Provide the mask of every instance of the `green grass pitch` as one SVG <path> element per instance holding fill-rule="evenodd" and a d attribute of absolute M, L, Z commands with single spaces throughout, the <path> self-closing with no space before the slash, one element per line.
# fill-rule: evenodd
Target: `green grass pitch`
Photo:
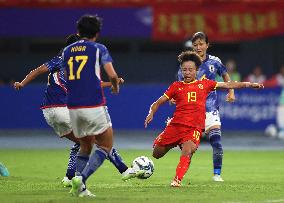
<path fill-rule="evenodd" d="M 175 173 L 175 168 L 179 159 L 179 151 L 171 151 L 163 158 L 159 160 L 153 160 L 155 165 L 155 171 L 152 177 L 146 180 L 140 180 L 136 179 L 125 182 L 121 181 L 121 176 L 107 160 L 103 165 L 88 181 L 88 188 L 98 196 L 94 199 L 88 198 L 78 198 L 68 195 L 69 189 L 61 187 L 61 180 L 65 174 L 65 169 L 67 162 L 68 154 L 68 150 L 35 150 L 10 150 L 0 150 L 0 161 L 4 163 L 9 169 L 11 177 L 0 177 L 0 203 L 27 202 L 46 202 L 50 203 L 57 202 L 107 202 L 111 203 L 116 202 L 148 202 L 161 202 L 166 203 L 170 202 L 227 203 L 261 203 L 284 202 L 284 151 L 225 151 L 223 171 L 223 177 L 226 182 L 221 183 L 212 181 L 212 163 L 210 151 L 198 151 L 194 156 L 190 168 L 185 177 L 181 188 L 171 188 L 169 185 Z M 151 157 L 151 151 L 133 150 L 121 150 L 120 153 L 129 165 L 136 156 L 145 155 Z"/>

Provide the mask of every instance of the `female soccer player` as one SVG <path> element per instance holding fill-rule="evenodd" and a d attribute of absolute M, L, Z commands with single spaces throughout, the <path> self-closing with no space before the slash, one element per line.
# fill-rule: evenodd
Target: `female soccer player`
<path fill-rule="evenodd" d="M 183 52 L 177 57 L 180 63 L 183 76 L 183 81 L 174 82 L 163 95 L 151 105 L 149 112 L 145 120 L 145 128 L 153 120 L 153 116 L 161 105 L 172 99 L 174 99 L 176 103 L 176 108 L 173 117 L 164 130 L 154 141 L 153 157 L 157 159 L 162 157 L 171 149 L 179 145 L 181 149 L 181 154 L 179 163 L 176 169 L 176 174 L 170 186 L 177 187 L 181 186 L 181 181 L 189 167 L 191 158 L 193 154 L 197 149 L 199 145 L 201 135 L 205 128 L 205 110 L 206 100 L 208 95 L 217 88 L 231 89 L 232 88 L 263 88 L 263 84 L 243 82 L 217 82 L 213 80 L 204 79 L 202 80 L 196 80 L 197 71 L 202 62 L 200 56 L 194 52 L 186 51 L 188 52 Z"/>

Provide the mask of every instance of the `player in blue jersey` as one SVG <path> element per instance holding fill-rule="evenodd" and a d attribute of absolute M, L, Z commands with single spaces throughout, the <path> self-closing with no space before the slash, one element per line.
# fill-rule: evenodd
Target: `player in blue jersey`
<path fill-rule="evenodd" d="M 0 175 L 4 177 L 8 177 L 10 175 L 8 170 L 6 166 L 2 163 L 0 161 Z"/>
<path fill-rule="evenodd" d="M 109 116 L 103 91 L 101 85 L 101 78 L 100 73 L 102 66 L 109 77 L 112 84 L 112 91 L 115 95 L 119 93 L 119 88 L 118 77 L 112 63 L 112 59 L 106 47 L 102 44 L 96 42 L 99 33 L 101 28 L 101 19 L 96 16 L 86 15 L 81 17 L 77 23 L 77 29 L 81 39 L 77 42 L 65 48 L 63 52 L 63 59 L 67 74 L 67 106 L 69 110 L 74 135 L 79 138 L 81 147 L 77 159 L 77 175 L 72 180 L 72 188 L 70 193 L 76 196 L 94 196 L 91 192 L 86 189 L 86 181 L 103 163 L 105 159 L 113 158 L 110 160 L 119 166 L 124 166 L 121 163 L 121 158 L 116 156 L 113 149 L 113 132 L 111 120 Z M 145 172 L 143 171 L 135 171 L 133 168 L 133 176 L 137 176 Z M 94 143 L 97 147 L 91 154 Z"/>
<path fill-rule="evenodd" d="M 80 146 L 78 139 L 73 135 L 71 123 L 68 110 L 66 106 L 66 91 L 67 93 L 66 82 L 64 72 L 62 65 L 62 58 L 61 53 L 37 68 L 32 70 L 25 78 L 23 81 L 14 83 L 14 87 L 16 90 L 20 90 L 37 77 L 42 74 L 49 73 L 48 78 L 48 83 L 44 93 L 43 102 L 42 100 L 41 108 L 46 121 L 62 139 L 64 137 L 75 143 L 70 150 L 69 160 L 66 175 L 63 179 L 62 182 L 65 187 L 71 186 L 71 180 L 75 175 L 76 168 L 75 161 L 77 152 L 78 153 Z M 71 44 L 79 40 L 79 35 L 69 35 L 66 40 L 66 46 Z"/>
<path fill-rule="evenodd" d="M 71 147 L 68 165 L 66 175 L 63 179 L 62 182 L 65 187 L 71 186 L 71 180 L 75 175 L 76 168 L 75 161 L 78 152 L 80 147 L 78 139 L 73 134 L 69 112 L 66 106 L 66 93 L 67 95 L 66 81 L 63 67 L 62 66 L 62 58 L 61 53 L 57 56 L 56 56 L 49 61 L 40 66 L 29 73 L 22 82 L 15 82 L 14 86 L 17 91 L 24 87 L 38 76 L 49 72 L 48 79 L 48 84 L 45 91 L 43 101 L 41 105 L 42 110 L 47 123 L 51 126 L 60 137 L 64 137 L 76 143 Z M 123 167 L 118 167 L 114 164 L 118 169 L 120 173 L 124 175 L 124 178 L 130 177 L 128 172 L 132 170 L 125 165 L 125 163 Z M 78 35 L 74 34 L 68 36 L 66 40 L 66 46 L 71 44 L 75 42 L 80 39 Z M 111 87 L 111 82 L 102 82 L 102 87 Z M 119 157 L 118 153 L 114 148 L 112 156 Z M 122 83 L 123 79 L 119 77 L 119 82 Z M 110 161 L 115 158 L 109 158 Z M 116 163 L 113 160 L 112 163 Z"/>
<path fill-rule="evenodd" d="M 208 96 L 206 102 L 206 112 L 205 129 L 205 133 L 209 136 L 209 140 L 213 150 L 213 165 L 214 171 L 213 180 L 215 181 L 222 182 L 223 180 L 221 176 L 222 163 L 223 157 L 223 150 L 221 142 L 221 124 L 219 112 L 219 107 L 217 95 L 217 91 L 212 91 Z M 201 80 L 205 78 L 212 80 L 216 80 L 217 75 L 221 76 L 225 82 L 230 82 L 230 77 L 227 72 L 226 67 L 222 64 L 221 60 L 217 57 L 207 54 L 207 50 L 209 46 L 208 38 L 206 34 L 202 32 L 198 32 L 193 35 L 191 39 L 194 51 L 201 57 L 202 63 L 197 74 L 197 79 Z M 226 101 L 230 102 L 234 102 L 235 100 L 234 90 L 230 89 L 227 95 Z M 180 69 L 178 75 L 178 80 L 184 80 Z"/>

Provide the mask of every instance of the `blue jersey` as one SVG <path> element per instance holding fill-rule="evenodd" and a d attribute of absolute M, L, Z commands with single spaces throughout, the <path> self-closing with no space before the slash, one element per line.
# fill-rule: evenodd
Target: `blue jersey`
<path fill-rule="evenodd" d="M 227 71 L 226 67 L 224 66 L 219 58 L 211 55 L 206 55 L 206 58 L 200 66 L 198 71 L 197 74 L 197 79 L 200 80 L 206 78 L 210 80 L 216 80 L 217 73 L 220 77 L 221 76 L 228 72 Z M 210 92 L 207 98 L 206 103 L 206 112 L 210 112 L 215 110 L 219 110 L 219 107 L 217 94 L 216 90 L 211 92 Z M 178 80 L 183 80 L 181 69 L 179 69 L 178 74 Z"/>
<path fill-rule="evenodd" d="M 107 49 L 104 45 L 95 42 L 84 40 L 80 40 L 70 45 L 64 49 L 63 54 L 63 63 L 66 68 L 67 76 L 67 87 L 68 91 L 67 96 L 67 107 L 72 109 L 73 108 L 87 108 L 105 105 L 105 99 L 101 85 L 101 78 L 100 73 L 102 65 L 112 62 L 112 59 Z"/>
<path fill-rule="evenodd" d="M 61 56 L 56 56 L 49 61 L 44 64 L 45 65 L 46 65 L 49 71 L 48 79 L 48 83 L 46 89 L 44 93 L 44 97 L 41 106 L 42 109 L 45 108 L 57 107 L 66 106 L 66 92 L 67 94 L 66 82 L 64 74 L 64 70 L 62 66 L 63 61 Z"/>

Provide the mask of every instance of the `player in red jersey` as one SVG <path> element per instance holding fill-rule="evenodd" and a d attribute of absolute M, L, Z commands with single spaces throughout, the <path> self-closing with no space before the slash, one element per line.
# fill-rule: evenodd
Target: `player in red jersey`
<path fill-rule="evenodd" d="M 178 57 L 184 79 L 183 81 L 178 81 L 171 84 L 167 91 L 156 101 L 151 106 L 149 112 L 145 120 L 145 128 L 153 120 L 153 116 L 161 105 L 173 98 L 176 102 L 176 109 L 172 119 L 161 134 L 156 138 L 154 142 L 153 157 L 157 159 L 162 157 L 171 149 L 179 145 L 181 149 L 181 154 L 179 163 L 176 169 L 176 174 L 171 184 L 172 187 L 177 187 L 181 186 L 181 181 L 189 167 L 192 155 L 198 148 L 200 141 L 200 137 L 205 127 L 205 107 L 207 95 L 216 88 L 232 89 L 239 88 L 263 88 L 263 84 L 244 82 L 218 82 L 211 80 L 203 79 L 205 80 L 196 80 L 196 75 L 198 68 L 202 62 L 200 58 L 196 53 L 190 51 L 182 52 Z"/>

